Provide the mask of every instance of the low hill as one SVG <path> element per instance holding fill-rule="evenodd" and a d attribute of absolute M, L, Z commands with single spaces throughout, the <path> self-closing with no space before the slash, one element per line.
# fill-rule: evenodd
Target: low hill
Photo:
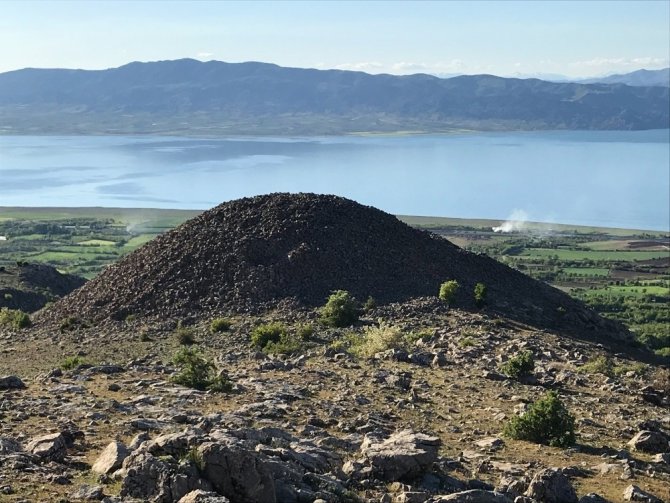
<path fill-rule="evenodd" d="M 511 129 L 650 129 L 670 127 L 668 88 L 599 84 L 553 83 L 535 79 L 502 78 L 489 75 L 462 76 L 446 79 L 420 74 L 406 76 L 376 75 L 350 71 L 285 68 L 270 64 L 253 62 L 243 63 L 205 62 L 185 59 L 145 63 L 136 62 L 118 68 L 96 71 L 57 69 L 26 69 L 0 74 L 0 131 L 8 133 L 81 133 L 280 134 L 334 134 L 351 132 L 412 130 L 443 131 L 460 128 L 502 130 Z"/>
<path fill-rule="evenodd" d="M 472 254 L 431 233 L 410 227 L 391 215 L 340 197 L 309 194 L 273 194 L 228 202 L 201 214 L 177 228 L 158 237 L 113 265 L 83 287 L 40 314 L 38 322 L 57 325 L 69 317 L 77 317 L 97 324 L 112 320 L 122 320 L 131 315 L 139 319 L 180 319 L 232 312 L 258 312 L 271 309 L 287 299 L 306 307 L 321 306 L 333 290 L 347 290 L 361 300 L 371 296 L 381 303 L 401 301 L 423 296 L 435 296 L 442 281 L 456 279 L 461 285 L 453 305 L 467 309 L 475 309 L 473 293 L 476 282 L 484 283 L 488 289 L 488 310 L 514 320 L 542 327 L 553 327 L 575 332 L 589 331 L 605 338 L 626 338 L 628 333 L 616 323 L 602 319 L 562 292 L 511 269 L 487 257 Z"/>
<path fill-rule="evenodd" d="M 12 309 L 19 309 L 26 312 L 32 312 L 42 308 L 47 302 L 51 302 L 68 294 L 85 283 L 86 279 L 68 274 L 63 274 L 53 267 L 46 265 L 25 263 L 21 262 L 16 266 L 8 267 L 3 265 L 0 269 L 0 306 Z"/>

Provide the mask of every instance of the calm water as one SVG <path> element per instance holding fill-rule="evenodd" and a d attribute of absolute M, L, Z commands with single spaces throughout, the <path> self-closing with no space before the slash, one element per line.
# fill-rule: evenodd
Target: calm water
<path fill-rule="evenodd" d="M 500 133 L 395 137 L 208 139 L 157 137 L 0 136 L 0 206 L 94 206 L 207 208 L 233 198 L 277 191 L 335 193 L 398 214 L 493 218 L 505 218 L 515 210 L 523 210 L 531 220 L 580 224 L 666 230 L 670 227 L 670 138 L 668 130 L 633 132 L 556 132 Z"/>

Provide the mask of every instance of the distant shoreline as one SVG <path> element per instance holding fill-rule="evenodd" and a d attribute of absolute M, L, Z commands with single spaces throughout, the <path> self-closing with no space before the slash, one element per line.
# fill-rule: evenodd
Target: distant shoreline
<path fill-rule="evenodd" d="M 36 218 L 47 220 L 90 217 L 105 218 L 113 218 L 125 223 L 129 219 L 145 218 L 163 216 L 185 221 L 207 210 L 205 209 L 134 208 L 116 207 L 40 207 L 0 206 L 0 221 L 5 220 Z M 538 232 L 571 232 L 587 234 L 601 233 L 605 234 L 628 235 L 649 234 L 663 236 L 670 234 L 670 230 L 646 229 L 636 229 L 543 222 L 529 221 L 524 223 L 524 229 L 531 233 Z M 499 226 L 507 220 L 503 219 L 473 218 L 408 215 L 394 215 L 400 220 L 409 225 L 429 230 L 447 227 L 461 227 L 465 228 L 488 229 Z"/>

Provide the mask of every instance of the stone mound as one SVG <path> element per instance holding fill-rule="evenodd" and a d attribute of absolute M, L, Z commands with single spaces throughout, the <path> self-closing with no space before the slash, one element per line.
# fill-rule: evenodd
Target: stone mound
<path fill-rule="evenodd" d="M 473 288 L 479 281 L 487 286 L 488 310 L 500 313 L 509 318 L 535 325 L 623 333 L 620 326 L 602 319 L 560 291 L 530 278 L 492 259 L 467 252 L 436 235 L 410 227 L 388 213 L 339 197 L 327 195 L 281 193 L 241 199 L 224 203 L 160 236 L 107 269 L 96 278 L 40 314 L 38 322 L 58 323 L 68 316 L 76 316 L 94 322 L 112 319 L 121 320 L 131 314 L 142 317 L 179 318 L 225 312 L 245 312 L 269 309 L 288 297 L 307 307 L 322 305 L 333 290 L 348 290 L 361 301 L 372 295 L 381 304 L 423 296 L 436 296 L 441 282 L 454 278 L 461 284 L 454 305 L 465 309 L 474 308 Z"/>
<path fill-rule="evenodd" d="M 0 307 L 6 307 L 12 309 L 19 309 L 29 313 L 41 308 L 48 302 L 53 301 L 66 295 L 83 285 L 87 280 L 78 276 L 60 273 L 56 268 L 48 265 L 21 262 L 14 266 L 6 266 L 0 267 Z"/>

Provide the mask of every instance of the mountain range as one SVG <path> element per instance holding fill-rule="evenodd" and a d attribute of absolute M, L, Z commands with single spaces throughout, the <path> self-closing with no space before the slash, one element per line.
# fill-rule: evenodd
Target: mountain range
<path fill-rule="evenodd" d="M 618 83 L 593 84 L 548 82 L 543 80 L 504 78 L 488 75 L 462 76 L 445 79 L 423 74 L 403 76 L 375 75 L 350 71 L 289 68 L 258 62 L 236 63 L 184 59 L 144 63 L 136 62 L 108 70 L 26 69 L 0 74 L 0 132 L 6 134 L 259 134 L 335 134 L 359 132 L 484 130 L 587 129 L 624 130 L 669 128 L 669 87 L 655 86 L 630 86 Z"/>

